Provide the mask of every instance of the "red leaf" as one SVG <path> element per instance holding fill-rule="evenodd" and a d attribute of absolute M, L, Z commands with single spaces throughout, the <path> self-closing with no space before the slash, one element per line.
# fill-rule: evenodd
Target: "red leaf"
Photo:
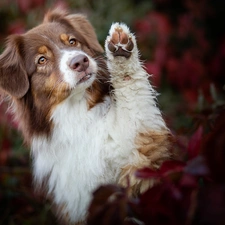
<path fill-rule="evenodd" d="M 204 127 L 200 126 L 199 127 L 197 130 L 190 139 L 187 150 L 189 155 L 189 159 L 191 159 L 195 157 L 199 154 L 201 148 L 203 132 L 203 128 Z"/>
<path fill-rule="evenodd" d="M 160 169 L 160 174 L 164 176 L 165 176 L 171 173 L 178 172 L 182 172 L 185 165 L 185 163 L 180 161 L 171 160 L 169 161 L 165 161 L 162 165 Z"/>
<path fill-rule="evenodd" d="M 207 164 L 210 170 L 213 180 L 220 183 L 220 182 L 224 184 L 225 182 L 225 115 L 225 110 L 221 110 L 220 114 L 215 122 L 215 127 L 205 140 L 204 144 L 203 145 L 203 153 L 205 157 L 206 161 Z"/>
<path fill-rule="evenodd" d="M 93 200 L 90 205 L 89 208 L 88 224 L 93 225 L 102 225 L 106 224 L 110 225 L 113 224 L 124 225 L 127 223 L 124 223 L 125 219 L 128 215 L 127 207 L 128 201 L 126 190 L 126 189 L 113 185 L 106 185 L 98 188 L 93 194 Z"/>
<path fill-rule="evenodd" d="M 187 163 L 187 165 L 184 170 L 186 173 L 196 176 L 204 176 L 209 175 L 209 169 L 205 161 L 205 158 L 203 156 L 199 156 L 197 157 L 196 157 Z"/>
<path fill-rule="evenodd" d="M 148 190 L 142 195 L 140 197 L 139 208 L 140 209 L 136 211 L 140 216 L 141 220 L 146 224 L 158 224 L 156 225 L 166 224 L 170 225 L 181 224 L 179 220 L 181 220 L 180 215 L 184 214 L 180 212 L 182 212 L 181 203 L 182 194 L 179 189 L 179 188 L 174 185 L 170 182 L 166 181 L 162 184 L 160 184 L 155 186 Z"/>
<path fill-rule="evenodd" d="M 197 187 L 197 181 L 196 177 L 186 173 L 184 173 L 179 182 L 179 185 L 182 187 L 187 188 L 191 188 L 193 189 Z"/>
<path fill-rule="evenodd" d="M 157 178 L 161 177 L 161 175 L 159 171 L 160 170 L 153 170 L 149 168 L 142 168 L 144 169 L 137 170 L 135 174 L 137 177 L 145 179 L 148 178 L 146 179 L 151 178 Z"/>
<path fill-rule="evenodd" d="M 153 170 L 149 168 L 144 168 L 137 171 L 136 174 L 137 177 L 145 179 L 152 178 L 161 178 L 166 176 L 172 173 L 178 172 L 182 172 L 185 165 L 185 163 L 180 161 L 170 160 L 172 161 L 166 161 L 162 164 L 161 168 L 157 170 Z"/>

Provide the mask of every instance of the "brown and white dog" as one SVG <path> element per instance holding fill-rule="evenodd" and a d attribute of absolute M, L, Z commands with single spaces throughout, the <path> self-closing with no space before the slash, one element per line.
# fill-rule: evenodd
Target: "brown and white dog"
<path fill-rule="evenodd" d="M 169 158 L 170 132 L 166 126 L 156 103 L 156 94 L 149 82 L 149 76 L 144 69 L 140 60 L 135 37 L 125 24 L 114 23 L 105 42 L 106 60 L 102 57 L 103 50 L 98 41 L 93 28 L 84 16 L 77 14 L 70 15 L 63 11 L 56 9 L 47 13 L 42 24 L 21 35 L 13 35 L 9 37 L 6 48 L 0 56 L 0 86 L 11 98 L 15 116 L 23 133 L 25 142 L 30 146 L 33 163 L 33 175 L 37 187 L 45 182 L 47 195 L 51 197 L 54 204 L 58 206 L 59 216 L 68 224 L 84 223 L 87 213 L 87 209 L 92 197 L 92 192 L 100 185 L 110 183 L 117 183 L 126 187 L 129 176 L 130 192 L 135 195 L 145 190 L 151 185 L 151 181 L 142 181 L 135 178 L 134 173 L 138 168 L 147 167 L 157 169 L 163 161 Z"/>

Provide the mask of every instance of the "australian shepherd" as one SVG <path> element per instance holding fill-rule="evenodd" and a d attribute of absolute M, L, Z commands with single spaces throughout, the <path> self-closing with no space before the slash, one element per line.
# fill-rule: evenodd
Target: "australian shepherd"
<path fill-rule="evenodd" d="M 163 161 L 169 158 L 170 132 L 165 123 L 156 102 L 156 93 L 149 82 L 149 77 L 140 61 L 135 36 L 124 23 L 113 23 L 105 42 L 105 53 L 98 41 L 94 29 L 86 18 L 80 14 L 71 14 L 59 9 L 54 9 L 46 14 L 42 24 L 21 35 L 12 35 L 8 37 L 5 50 L 0 56 L 0 87 L 11 99 L 13 112 L 21 130 L 26 143 L 30 146 L 33 166 L 33 174 L 35 186 L 44 186 L 47 195 L 58 208 L 58 216 L 67 224 L 77 224 L 85 223 L 88 207 L 92 197 L 92 192 L 99 186 L 104 184 L 115 183 L 125 187 L 129 184 L 130 195 L 136 195 L 144 191 L 152 185 L 151 181 L 142 180 L 135 178 L 135 171 L 140 168 L 147 167 L 154 169 L 159 168 Z"/>

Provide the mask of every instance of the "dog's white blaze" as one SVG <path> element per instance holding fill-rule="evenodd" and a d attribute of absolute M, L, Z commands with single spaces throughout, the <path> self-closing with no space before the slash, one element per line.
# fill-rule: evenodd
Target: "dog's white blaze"
<path fill-rule="evenodd" d="M 75 87 L 77 83 L 79 80 L 78 78 L 79 72 L 75 71 L 76 70 L 71 69 L 69 65 L 72 59 L 78 55 L 82 54 L 83 55 L 87 56 L 89 60 L 89 66 L 88 70 L 94 74 L 96 74 L 97 70 L 97 65 L 95 61 L 92 58 L 82 51 L 78 50 L 70 51 L 72 50 L 64 50 L 60 52 L 61 56 L 59 67 L 60 71 L 63 76 L 62 79 L 67 83 L 68 83 L 71 88 Z M 95 77 L 96 76 L 92 77 L 95 78 Z"/>
<path fill-rule="evenodd" d="M 111 75 L 111 81 L 115 89 L 112 97 L 107 97 L 103 103 L 97 105 L 90 110 L 88 110 L 85 96 L 78 96 L 74 94 L 65 100 L 55 108 L 52 114 L 51 119 L 54 125 L 52 137 L 48 139 L 44 137 L 34 137 L 32 145 L 32 152 L 34 160 L 34 173 L 36 180 L 41 182 L 42 179 L 49 176 L 48 185 L 49 193 L 53 195 L 55 203 L 64 206 L 65 213 L 68 212 L 71 222 L 77 222 L 85 217 L 87 207 L 91 199 L 91 193 L 101 184 L 112 183 L 116 182 L 121 168 L 126 165 L 134 165 L 139 163 L 140 158 L 135 147 L 135 138 L 138 133 L 151 130 L 156 131 L 167 129 L 160 112 L 156 105 L 155 98 L 155 93 L 148 80 L 148 76 L 142 66 L 138 58 L 138 51 L 136 44 L 135 37 L 130 34 L 134 43 L 133 53 L 129 59 L 122 57 L 113 58 L 106 42 L 106 53 L 109 60 L 108 65 Z M 80 53 L 69 52 L 65 51 L 61 59 L 60 66 L 60 70 L 65 75 L 64 79 L 71 85 L 75 85 L 74 72 L 70 70 L 68 63 L 73 56 Z M 129 30 L 125 25 L 113 24 L 111 30 L 119 26 L 125 30 Z M 128 74 L 131 79 L 129 80 L 124 79 L 124 74 Z"/>

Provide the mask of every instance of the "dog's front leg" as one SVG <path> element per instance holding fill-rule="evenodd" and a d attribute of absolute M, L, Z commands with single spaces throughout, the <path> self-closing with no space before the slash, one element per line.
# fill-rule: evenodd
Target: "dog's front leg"
<path fill-rule="evenodd" d="M 149 185 L 135 178 L 134 173 L 138 168 L 147 167 L 157 169 L 164 160 L 169 157 L 169 132 L 163 120 L 159 109 L 156 104 L 156 94 L 149 82 L 149 76 L 144 69 L 140 60 L 137 46 L 135 36 L 130 32 L 128 27 L 124 24 L 116 23 L 112 25 L 105 43 L 105 49 L 108 61 L 107 62 L 108 68 L 111 75 L 111 82 L 114 88 L 113 95 L 113 106 L 110 113 L 110 124 L 111 130 L 110 134 L 112 139 L 116 144 L 118 150 L 114 160 L 122 161 L 121 171 L 119 177 L 119 183 L 126 185 L 128 175 L 130 179 L 130 184 L 133 192 L 146 189 Z"/>

